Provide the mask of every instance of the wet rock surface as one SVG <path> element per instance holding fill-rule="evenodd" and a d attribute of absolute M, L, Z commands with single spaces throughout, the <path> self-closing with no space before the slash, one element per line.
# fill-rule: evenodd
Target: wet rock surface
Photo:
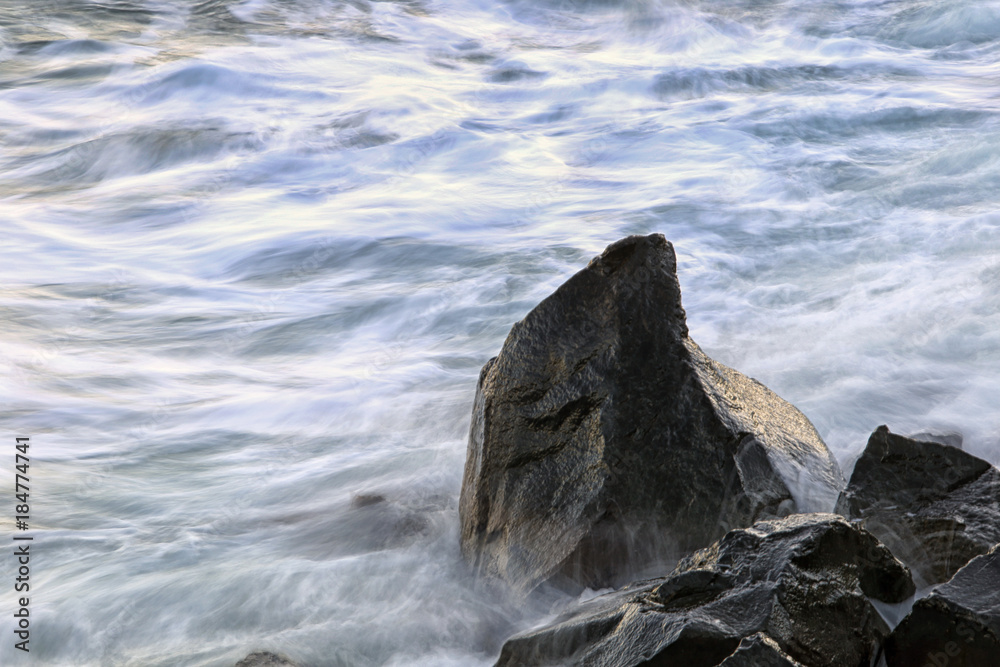
<path fill-rule="evenodd" d="M 837 511 L 850 519 L 863 519 L 866 527 L 889 547 L 893 553 L 910 567 L 919 585 L 930 585 L 947 581 L 971 559 L 986 552 L 1000 541 L 1000 471 L 985 461 L 947 444 L 912 439 L 891 433 L 886 426 L 880 426 L 871 436 L 864 452 L 856 465 L 848 486 L 838 500 Z"/>
<path fill-rule="evenodd" d="M 722 540 L 682 560 L 670 577 L 640 582 L 580 605 L 545 627 L 512 638 L 504 645 L 497 665 L 578 665 L 627 667 L 633 665 L 684 665 L 688 667 L 753 664 L 795 665 L 797 661 L 811 667 L 868 667 L 890 630 L 868 598 L 892 604 L 906 600 L 915 590 L 908 570 L 875 537 L 857 525 L 833 514 L 801 514 L 729 532 Z"/>
<path fill-rule="evenodd" d="M 708 358 L 689 337 L 677 278 L 674 248 L 659 234 L 618 240 L 513 327 L 499 355 L 484 365 L 477 389 L 460 504 L 462 552 L 481 577 L 506 583 L 515 593 L 526 594 L 547 579 L 571 587 L 620 585 L 712 542 L 732 528 L 797 511 L 830 511 L 844 483 L 838 464 L 804 414 L 759 383 Z"/>
<path fill-rule="evenodd" d="M 937 588 L 931 595 L 916 602 L 912 610 L 886 641 L 885 654 L 888 667 L 905 667 L 931 665 L 938 667 L 990 667 L 1000 664 L 1000 546 L 996 546 L 987 554 L 976 557 L 957 573 L 951 581 Z"/>

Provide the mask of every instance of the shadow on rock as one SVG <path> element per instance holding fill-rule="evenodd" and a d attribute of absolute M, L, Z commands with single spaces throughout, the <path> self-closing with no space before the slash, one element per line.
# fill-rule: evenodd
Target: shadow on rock
<path fill-rule="evenodd" d="M 579 606 L 545 627 L 510 639 L 503 647 L 497 666 L 574 665 L 629 667 L 635 665 L 683 665 L 687 667 L 714 667 L 718 665 L 794 665 L 798 662 L 811 667 L 868 667 L 890 630 L 868 598 L 896 604 L 915 594 L 909 571 L 872 535 L 858 525 L 833 514 L 801 514 L 732 531 L 715 544 L 681 561 L 670 577 L 639 582 Z"/>
<path fill-rule="evenodd" d="M 865 527 L 887 545 L 893 553 L 911 568 L 915 579 L 921 587 L 945 582 L 974 557 L 985 553 L 1000 541 L 1000 471 L 987 462 L 950 445 L 907 438 L 890 432 L 886 426 L 880 426 L 870 437 L 864 452 L 857 462 L 849 484 L 838 500 L 837 511 L 850 519 L 863 519 Z"/>
<path fill-rule="evenodd" d="M 621 585 L 644 573 L 670 567 L 682 556 L 754 521 L 806 511 L 831 511 L 844 483 L 839 466 L 806 416 L 760 383 L 708 358 L 688 335 L 673 247 L 661 234 L 628 237 L 613 244 L 514 325 L 499 355 L 483 366 L 476 393 L 460 505 L 462 553 L 484 581 L 501 582 L 518 596 L 525 596 L 546 580 L 573 590 Z"/>

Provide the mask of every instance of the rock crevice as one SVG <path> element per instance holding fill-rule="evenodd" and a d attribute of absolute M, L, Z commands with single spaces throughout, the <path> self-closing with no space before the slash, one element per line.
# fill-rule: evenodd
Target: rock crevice
<path fill-rule="evenodd" d="M 722 540 L 682 560 L 669 577 L 640 582 L 581 605 L 543 628 L 513 638 L 504 645 L 497 667 L 560 665 L 581 665 L 617 667 L 652 664 L 712 667 L 721 664 L 747 664 L 753 655 L 771 663 L 820 667 L 869 666 L 890 629 L 868 598 L 896 604 L 913 595 L 915 589 L 908 570 L 876 538 L 858 525 L 832 514 L 801 514 L 729 532 Z"/>

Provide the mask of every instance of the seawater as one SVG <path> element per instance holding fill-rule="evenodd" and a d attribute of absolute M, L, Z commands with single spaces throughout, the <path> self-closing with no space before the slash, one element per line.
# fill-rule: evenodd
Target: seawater
<path fill-rule="evenodd" d="M 231 665 L 255 648 L 280 652 L 309 665 L 488 665 L 505 635 L 540 622 L 569 598 L 511 610 L 477 590 L 458 557 L 457 505 L 476 375 L 519 318 L 612 241 L 629 234 L 662 233 L 675 244 L 691 335 L 715 358 L 759 379 L 806 412 L 847 469 L 877 424 L 899 432 L 960 431 L 970 452 L 1000 462 L 1000 3 L 962 0 L 720 1 L 478 0 L 7 0 L 0 4 L 0 217 L 2 236 L 0 339 L 4 489 L 12 490 L 13 437 L 31 436 L 32 638 L 29 658 L 14 650 L 9 614 L 0 626 L 0 662 L 6 665 Z M 14 560 L 2 557 L 0 580 L 13 581 Z M 0 517 L 9 540 L 14 515 Z M 5 582 L 4 610 L 15 603 Z"/>

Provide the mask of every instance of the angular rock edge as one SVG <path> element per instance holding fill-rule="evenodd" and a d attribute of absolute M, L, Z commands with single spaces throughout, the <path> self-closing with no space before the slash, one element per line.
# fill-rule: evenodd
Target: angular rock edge
<path fill-rule="evenodd" d="M 929 596 L 917 601 L 910 613 L 891 634 L 885 645 L 886 660 L 889 667 L 905 667 L 929 665 L 952 667 L 986 667 L 1000 664 L 1000 544 L 987 554 L 976 557 L 965 566 L 947 583 L 939 587 Z"/>
<path fill-rule="evenodd" d="M 837 512 L 851 519 L 863 519 L 866 528 L 887 545 L 894 554 L 910 567 L 917 582 L 921 587 L 945 582 L 974 557 L 985 553 L 1000 541 L 1000 471 L 987 462 L 953 446 L 895 435 L 884 424 L 873 432 L 862 455 L 856 463 L 850 482 L 838 500 Z"/>
<path fill-rule="evenodd" d="M 602 587 L 624 583 L 655 566 L 668 567 L 684 554 L 711 543 L 732 528 L 799 511 L 830 511 L 845 483 L 837 463 L 806 416 L 758 382 L 708 358 L 688 335 L 672 245 L 660 234 L 627 237 L 611 245 L 513 327 L 499 355 L 484 365 L 477 388 L 460 502 L 462 554 L 484 580 L 505 583 L 514 594 L 525 595 L 547 579 L 571 586 Z"/>
<path fill-rule="evenodd" d="M 800 514 L 783 519 L 756 523 L 752 528 L 733 530 L 717 543 L 683 560 L 669 577 L 641 582 L 589 601 L 569 611 L 545 627 L 512 638 L 504 645 L 496 667 L 523 667 L 549 665 L 587 665 L 593 667 L 629 667 L 642 664 L 683 665 L 687 667 L 751 664 L 796 665 L 795 660 L 811 667 L 869 666 L 890 629 L 868 598 L 896 604 L 912 596 L 915 589 L 908 570 L 876 538 L 858 525 L 834 514 Z M 746 662 L 755 655 L 759 662 Z M 761 640 L 751 639 L 762 632 Z"/>

